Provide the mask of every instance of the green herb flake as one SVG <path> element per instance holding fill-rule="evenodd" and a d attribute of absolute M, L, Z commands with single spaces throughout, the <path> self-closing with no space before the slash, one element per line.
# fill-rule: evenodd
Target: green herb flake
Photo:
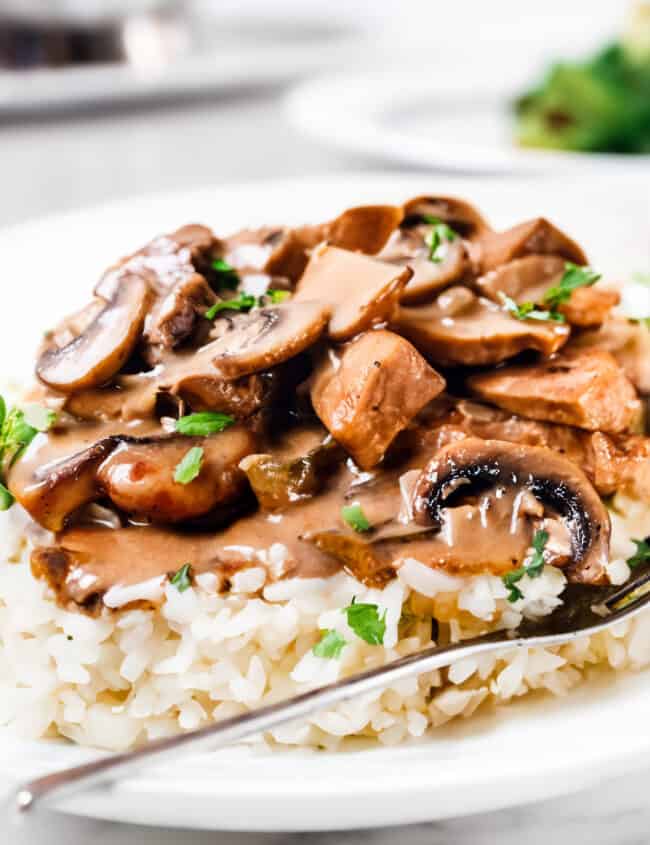
<path fill-rule="evenodd" d="M 170 583 L 177 588 L 178 591 L 182 593 L 188 589 L 191 585 L 191 564 L 185 564 L 170 578 Z"/>
<path fill-rule="evenodd" d="M 192 447 L 185 455 L 176 467 L 174 473 L 174 482 L 181 484 L 187 484 L 193 481 L 200 473 L 203 461 L 204 451 L 201 447 Z"/>
<path fill-rule="evenodd" d="M 335 630 L 332 629 L 321 632 L 321 638 L 317 644 L 313 647 L 312 651 L 315 656 L 328 659 L 339 659 L 343 649 L 347 643 L 343 636 Z"/>
<path fill-rule="evenodd" d="M 438 218 L 430 215 L 423 215 L 424 222 L 433 226 L 425 238 L 425 242 L 429 249 L 429 260 L 435 263 L 441 263 L 445 257 L 439 251 L 445 242 L 450 243 L 456 240 L 458 236 L 456 232 L 447 224 Z"/>
<path fill-rule="evenodd" d="M 650 272 L 636 272 L 631 275 L 631 280 L 636 283 L 645 285 L 650 286 Z"/>
<path fill-rule="evenodd" d="M 214 304 L 206 311 L 204 316 L 209 320 L 213 320 L 220 312 L 227 310 L 243 311 L 244 312 L 248 311 L 258 304 L 257 298 L 249 294 L 242 293 L 238 297 L 226 300 L 222 300 Z"/>
<path fill-rule="evenodd" d="M 582 267 L 570 262 L 565 262 L 565 271 L 558 284 L 550 288 L 544 295 L 544 302 L 548 304 L 553 309 L 569 300 L 573 291 L 581 287 L 590 286 L 596 283 L 602 276 L 589 267 Z"/>
<path fill-rule="evenodd" d="M 383 645 L 386 626 L 385 620 L 386 616 L 386 610 L 380 617 L 379 608 L 376 604 L 357 603 L 353 597 L 352 604 L 342 610 L 347 616 L 347 622 L 350 627 L 359 638 L 372 645 Z"/>
<path fill-rule="evenodd" d="M 634 568 L 645 563 L 650 562 L 650 544 L 647 539 L 641 540 L 633 539 L 632 541 L 636 546 L 636 553 L 626 560 L 627 564 L 632 568 Z"/>
<path fill-rule="evenodd" d="M 181 434 L 188 436 L 196 436 L 203 437 L 223 431 L 235 422 L 233 417 L 222 413 L 214 412 L 201 412 L 184 416 L 178 419 L 175 424 L 175 430 Z"/>
<path fill-rule="evenodd" d="M 507 598 L 509 602 L 513 603 L 524 598 L 523 594 L 517 584 L 525 575 L 534 578 L 541 576 L 545 563 L 543 553 L 549 538 L 548 532 L 544 530 L 537 530 L 534 535 L 532 542 L 533 554 L 524 566 L 506 573 L 502 578 L 503 583 L 509 591 Z"/>
<path fill-rule="evenodd" d="M 342 507 L 341 514 L 343 521 L 351 527 L 355 531 L 359 533 L 365 532 L 371 529 L 371 524 L 366 517 L 359 503 Z"/>
<path fill-rule="evenodd" d="M 526 302 L 519 304 L 502 292 L 500 292 L 499 296 L 506 310 L 516 318 L 520 320 L 532 319 L 544 321 L 565 322 L 565 318 L 563 314 L 553 311 L 537 309 L 533 302 Z"/>
<path fill-rule="evenodd" d="M 268 289 L 265 294 L 272 304 L 280 304 L 286 301 L 291 295 L 290 291 L 275 289 Z"/>
<path fill-rule="evenodd" d="M 15 500 L 13 496 L 7 488 L 0 482 L 0 511 L 6 511 L 13 505 Z"/>
<path fill-rule="evenodd" d="M 226 289 L 235 290 L 239 283 L 239 277 L 234 267 L 223 259 L 218 258 L 212 261 L 211 266 L 217 275 L 217 283 L 219 288 Z"/>

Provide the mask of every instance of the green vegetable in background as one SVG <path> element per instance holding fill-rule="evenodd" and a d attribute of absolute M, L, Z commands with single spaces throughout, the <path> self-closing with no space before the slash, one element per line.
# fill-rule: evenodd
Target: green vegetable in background
<path fill-rule="evenodd" d="M 650 30 L 648 6 L 641 6 L 629 31 L 620 42 L 611 44 L 589 59 L 578 62 L 558 62 L 550 68 L 539 86 L 523 94 L 514 105 L 516 123 L 515 132 L 518 143 L 525 146 L 581 151 L 620 153 L 650 153 Z"/>

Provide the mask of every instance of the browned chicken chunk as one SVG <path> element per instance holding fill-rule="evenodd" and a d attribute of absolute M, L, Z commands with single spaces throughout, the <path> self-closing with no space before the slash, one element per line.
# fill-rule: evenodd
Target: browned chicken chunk
<path fill-rule="evenodd" d="M 571 425 L 590 430 L 599 430 L 611 433 L 621 433 L 638 427 L 642 407 L 633 387 L 616 361 L 608 352 L 592 351 L 562 353 L 549 360 L 536 365 L 511 366 L 495 371 L 472 376 L 468 380 L 468 385 L 474 393 L 483 399 L 512 412 L 533 418 Z"/>
<path fill-rule="evenodd" d="M 519 304 L 526 302 L 532 303 L 543 309 L 548 307 L 545 298 L 548 291 L 559 283 L 565 272 L 567 262 L 558 256 L 550 255 L 529 255 L 509 262 L 489 272 L 477 279 L 475 285 L 480 293 L 498 303 L 504 294 Z M 599 326 L 607 317 L 612 308 L 619 302 L 620 296 L 617 291 L 597 286 L 595 287 L 579 287 L 572 291 L 568 300 L 557 307 L 557 311 L 563 315 L 570 324 L 581 328 Z"/>
<path fill-rule="evenodd" d="M 320 419 L 333 436 L 349 452 L 360 467 L 367 469 L 379 463 L 397 434 L 404 429 L 419 410 L 443 390 L 445 383 L 441 376 L 426 363 L 413 346 L 398 335 L 382 330 L 366 333 L 337 353 L 325 358 L 315 375 L 311 391 L 312 402 Z"/>

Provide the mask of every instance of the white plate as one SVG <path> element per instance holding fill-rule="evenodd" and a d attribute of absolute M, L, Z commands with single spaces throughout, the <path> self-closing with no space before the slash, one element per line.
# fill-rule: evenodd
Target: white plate
<path fill-rule="evenodd" d="M 500 712 L 435 731 L 425 740 L 395 749 L 363 748 L 336 754 L 294 751 L 269 754 L 243 747 L 191 758 L 131 777 L 112 790 L 95 792 L 69 801 L 61 809 L 79 815 L 160 825 L 219 829 L 276 831 L 351 828 L 431 820 L 483 811 L 568 793 L 594 784 L 611 775 L 638 770 L 650 763 L 650 733 L 642 729 L 647 720 L 650 673 L 605 680 L 559 701 L 546 696 L 518 702 Z M 478 203 L 495 225 L 504 226 L 541 213 L 552 217 L 585 244 L 597 266 L 624 274 L 648 265 L 648 197 L 604 186 L 591 190 L 545 184 L 368 175 L 306 180 L 290 183 L 260 183 L 171 196 L 139 198 L 125 203 L 38 221 L 0 231 L 0 253 L 3 257 L 3 306 L 0 315 L 0 354 L 4 376 L 29 372 L 38 332 L 84 301 L 103 267 L 154 235 L 190 220 L 205 221 L 223 234 L 238 227 L 278 221 L 318 221 L 355 203 L 401 201 L 420 192 L 462 193 Z M 6 788 L 24 778 L 87 758 L 92 753 L 61 743 L 20 741 L 6 731 L 0 733 L 0 784 Z"/>
<path fill-rule="evenodd" d="M 288 97 L 287 106 L 289 118 L 295 126 L 311 136 L 345 150 L 417 166 L 476 173 L 535 173 L 562 170 L 590 172 L 608 170 L 614 175 L 631 173 L 647 177 L 650 170 L 650 155 L 632 156 L 517 149 L 512 139 L 509 105 L 515 95 L 525 89 L 531 78 L 531 70 L 540 65 L 539 56 L 524 61 L 506 42 L 499 47 L 511 60 L 482 61 L 480 55 L 448 58 L 436 67 L 332 75 L 300 84 Z"/>
<path fill-rule="evenodd" d="M 50 111 L 81 106 L 96 108 L 113 102 L 127 103 L 143 99 L 165 99 L 273 85 L 297 79 L 308 73 L 338 67 L 363 47 L 353 25 L 338 24 L 322 16 L 295 16 L 290 20 L 277 20 L 263 11 L 254 19 L 240 19 L 211 13 L 191 18 L 187 33 L 168 33 L 166 50 L 157 42 L 154 33 L 137 20 L 127 24 L 124 37 L 137 60 L 131 63 L 101 63 L 60 68 L 16 71 L 0 69 L 0 115 Z"/>

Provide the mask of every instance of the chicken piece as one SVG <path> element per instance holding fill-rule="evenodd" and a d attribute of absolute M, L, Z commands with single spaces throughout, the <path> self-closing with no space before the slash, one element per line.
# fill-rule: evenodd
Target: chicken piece
<path fill-rule="evenodd" d="M 562 423 L 593 431 L 599 430 L 610 433 L 622 433 L 638 427 L 641 417 L 641 404 L 636 395 L 635 389 L 611 354 L 595 350 L 562 353 L 545 362 L 533 365 L 516 365 L 472 376 L 468 380 L 468 386 L 479 397 L 511 412 L 536 419 Z"/>
<path fill-rule="evenodd" d="M 444 389 L 444 379 L 426 363 L 413 346 L 396 334 L 381 329 L 364 334 L 343 349 L 340 356 L 324 358 L 314 377 L 311 396 L 316 413 L 335 439 L 349 452 L 361 468 L 368 469 L 379 463 L 396 435 L 407 426 L 420 409 Z"/>
<path fill-rule="evenodd" d="M 516 319 L 500 306 L 471 292 L 467 287 L 452 287 L 447 290 L 431 305 L 414 308 L 401 308 L 394 324 L 398 331 L 406 337 L 428 358 L 435 364 L 454 366 L 458 365 L 473 366 L 499 363 L 525 350 L 537 350 L 548 357 L 566 343 L 570 333 L 569 326 L 551 321 L 523 320 Z"/>
<path fill-rule="evenodd" d="M 570 347 L 577 349 L 593 349 L 606 350 L 614 356 L 630 380 L 642 395 L 650 395 L 650 330 L 644 322 L 638 322 L 619 316 L 610 316 L 599 329 L 580 333 L 571 339 Z"/>
<path fill-rule="evenodd" d="M 534 254 L 513 260 L 485 274 L 475 281 L 475 286 L 481 294 L 498 303 L 504 294 L 518 303 L 531 302 L 543 309 L 548 306 L 544 298 L 549 289 L 557 285 L 565 272 L 566 266 L 565 260 L 556 255 L 540 255 Z M 570 324 L 582 328 L 599 326 L 607 317 L 611 309 L 618 304 L 620 297 L 617 291 L 598 286 L 592 286 L 573 289 L 568 301 L 559 305 L 557 310 L 564 315 Z"/>
<path fill-rule="evenodd" d="M 338 248 L 325 245 L 315 250 L 299 283 L 293 302 L 320 301 L 333 308 L 328 329 L 329 337 L 336 341 L 347 340 L 379 323 L 384 323 L 391 319 L 397 309 L 402 291 L 412 275 L 412 269 L 405 267 L 401 268 L 363 255 Z"/>

